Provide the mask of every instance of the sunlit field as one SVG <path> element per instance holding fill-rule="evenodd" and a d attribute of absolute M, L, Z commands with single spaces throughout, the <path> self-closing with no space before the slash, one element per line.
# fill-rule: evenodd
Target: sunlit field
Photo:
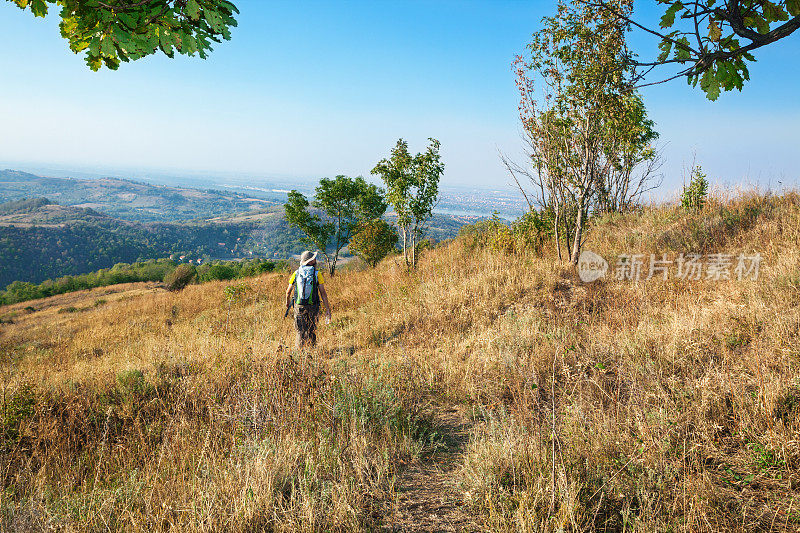
<path fill-rule="evenodd" d="M 689 280 L 673 277 L 618 281 L 612 274 L 586 285 L 569 266 L 558 261 L 551 241 L 538 254 L 518 242 L 495 239 L 491 231 L 462 236 L 423 253 L 417 272 L 407 272 L 400 257 L 389 257 L 372 270 L 352 265 L 326 281 L 334 321 L 319 328 L 320 346 L 300 353 L 293 348 L 293 321 L 282 317 L 287 274 L 269 274 L 239 282 L 211 282 L 171 293 L 152 284 L 105 288 L 0 308 L 3 402 L 1 444 L 2 531 L 66 530 L 197 531 L 349 531 L 388 528 L 398 512 L 399 487 L 410 466 L 432 462 L 449 447 L 458 461 L 445 475 L 449 490 L 474 529 L 498 531 L 779 531 L 800 529 L 800 285 L 800 198 L 744 194 L 713 200 L 696 214 L 669 205 L 594 220 L 585 247 L 610 260 L 622 254 L 730 253 L 762 255 L 758 279 Z M 440 414 L 455 408 L 469 436 L 458 448 L 448 439 Z"/>

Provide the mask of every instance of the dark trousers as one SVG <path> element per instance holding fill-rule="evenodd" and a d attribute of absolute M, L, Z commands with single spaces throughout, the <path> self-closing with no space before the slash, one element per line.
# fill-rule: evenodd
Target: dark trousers
<path fill-rule="evenodd" d="M 298 348 L 308 343 L 313 348 L 316 344 L 316 326 L 319 308 L 318 306 L 311 306 L 297 305 L 295 308 L 295 325 L 297 333 L 296 344 Z"/>

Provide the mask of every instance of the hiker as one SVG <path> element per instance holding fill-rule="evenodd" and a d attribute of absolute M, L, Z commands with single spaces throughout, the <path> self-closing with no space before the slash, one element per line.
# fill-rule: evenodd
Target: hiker
<path fill-rule="evenodd" d="M 297 331 L 296 344 L 298 349 L 303 347 L 308 342 L 312 348 L 316 345 L 316 326 L 319 310 L 320 299 L 325 307 L 327 321 L 331 319 L 331 311 L 324 285 L 322 274 L 316 270 L 316 252 L 304 251 L 301 256 L 300 267 L 292 274 L 286 292 L 286 304 L 287 308 L 294 306 L 295 318 L 295 326 Z M 294 297 L 291 296 L 294 290 Z"/>

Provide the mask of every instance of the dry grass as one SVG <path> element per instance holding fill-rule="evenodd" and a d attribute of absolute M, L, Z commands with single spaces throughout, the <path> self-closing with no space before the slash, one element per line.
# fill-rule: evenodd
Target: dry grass
<path fill-rule="evenodd" d="M 606 254 L 687 251 L 760 252 L 765 257 L 759 281 L 688 281 L 654 279 L 640 282 L 600 281 L 586 287 L 568 279 L 553 282 L 549 306 L 532 306 L 498 323 L 494 352 L 508 351 L 513 364 L 501 374 L 510 389 L 501 409 L 487 412 L 485 425 L 475 434 L 462 476 L 476 506 L 484 511 L 492 530 L 547 530 L 561 527 L 572 530 L 709 531 L 797 530 L 800 519 L 796 504 L 800 452 L 798 448 L 798 337 L 800 330 L 798 271 L 800 264 L 800 207 L 796 195 L 781 198 L 747 197 L 709 206 L 704 212 L 688 216 L 671 207 L 647 210 L 639 215 L 601 221 L 586 247 Z"/>
<path fill-rule="evenodd" d="M 712 202 L 702 213 L 688 214 L 667 205 L 598 221 L 586 246 L 605 255 L 697 251 L 761 252 L 764 261 L 759 281 L 601 281 L 585 286 L 546 249 L 544 258 L 524 253 L 507 257 L 462 239 L 425 253 L 417 272 L 408 275 L 393 258 L 373 270 L 341 272 L 329 284 L 335 322 L 322 329 L 320 347 L 311 354 L 290 354 L 291 324 L 281 318 L 285 277 L 271 274 L 248 282 L 244 296 L 229 305 L 221 282 L 189 287 L 179 293 L 132 291 L 93 305 L 98 296 L 89 292 L 72 313 L 57 313 L 61 305 L 17 315 L 0 329 L 4 376 L 2 529 L 11 531 L 35 528 L 153 530 L 173 526 L 181 530 L 369 530 L 380 525 L 379 502 L 392 498 L 398 465 L 419 456 L 435 437 L 430 412 L 443 402 L 468 404 L 476 415 L 473 433 L 457 480 L 487 530 L 591 530 L 796 530 L 800 524 L 800 447 L 800 350 L 800 206 L 795 195 L 774 198 L 747 195 Z"/>

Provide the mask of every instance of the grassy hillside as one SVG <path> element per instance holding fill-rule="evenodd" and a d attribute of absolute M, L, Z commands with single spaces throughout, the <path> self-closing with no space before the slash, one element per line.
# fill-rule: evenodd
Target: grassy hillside
<path fill-rule="evenodd" d="M 481 530 L 792 531 L 800 528 L 800 382 L 800 198 L 752 196 L 712 202 L 699 214 L 665 206 L 595 221 L 586 246 L 612 262 L 621 254 L 761 253 L 763 260 L 758 280 L 617 280 L 612 276 L 584 285 L 569 267 L 558 264 L 549 245 L 540 257 L 524 249 L 495 251 L 491 235 L 464 237 L 423 254 L 418 272 L 408 274 L 391 258 L 374 270 L 341 272 L 326 284 L 334 309 L 334 322 L 321 328 L 319 349 L 304 354 L 290 350 L 291 322 L 281 318 L 285 275 L 269 275 L 246 281 L 234 299 L 223 282 L 192 286 L 177 294 L 143 287 L 109 297 L 64 295 L 79 312 L 58 313 L 61 303 L 3 308 L 2 312 L 17 312 L 13 324 L 0 324 L 4 398 L 2 436 L 2 529 L 25 531 L 45 528 L 209 531 L 348 531 L 392 527 L 425 529 L 430 509 Z M 402 490 L 436 478 L 435 491 Z M 457 439 L 456 424 L 467 436 Z"/>

